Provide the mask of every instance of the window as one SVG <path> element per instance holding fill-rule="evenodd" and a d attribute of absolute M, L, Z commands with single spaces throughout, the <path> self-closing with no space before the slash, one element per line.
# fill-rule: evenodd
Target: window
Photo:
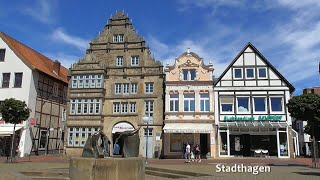
<path fill-rule="evenodd" d="M 174 94 L 170 95 L 170 111 L 173 112 L 178 112 L 179 110 L 179 95 L 177 94 Z"/>
<path fill-rule="evenodd" d="M 183 80 L 186 81 L 192 81 L 196 80 L 197 73 L 195 69 L 189 70 L 185 70 L 187 69 L 183 70 Z"/>
<path fill-rule="evenodd" d="M 153 136 L 153 128 L 148 128 L 150 129 L 145 128 L 144 131 L 144 136 Z"/>
<path fill-rule="evenodd" d="M 133 94 L 137 94 L 138 88 L 138 84 L 137 83 L 133 83 L 132 85 L 131 83 L 131 93 Z"/>
<path fill-rule="evenodd" d="M 122 34 L 117 34 L 113 35 L 113 42 L 117 43 L 118 42 L 124 42 L 124 35 Z"/>
<path fill-rule="evenodd" d="M 282 112 L 283 110 L 282 106 L 283 108 L 282 102 L 283 98 L 281 97 L 270 97 L 271 111 L 274 112 Z"/>
<path fill-rule="evenodd" d="M 53 86 L 52 94 L 54 97 L 58 97 L 59 91 L 59 84 L 55 82 L 54 81 Z"/>
<path fill-rule="evenodd" d="M 100 73 L 99 75 L 86 75 L 72 76 L 72 83 L 71 87 L 74 88 L 102 88 L 103 84 L 103 77 Z"/>
<path fill-rule="evenodd" d="M 138 66 L 139 64 L 139 56 L 132 56 L 131 59 L 131 65 L 134 66 Z"/>
<path fill-rule="evenodd" d="M 124 85 L 123 83 L 123 94 L 129 94 L 129 83 L 125 83 Z"/>
<path fill-rule="evenodd" d="M 22 81 L 23 73 L 15 73 L 15 77 L 14 86 L 16 88 L 20 88 L 22 85 Z"/>
<path fill-rule="evenodd" d="M 71 104 L 70 102 L 70 114 L 75 114 L 76 105 L 76 101 L 74 100 L 70 100 Z"/>
<path fill-rule="evenodd" d="M 225 112 L 233 113 L 234 98 L 230 96 L 231 97 L 227 97 L 228 96 L 224 97 L 220 97 L 220 101 L 221 107 L 220 106 L 221 112 L 227 113 Z"/>
<path fill-rule="evenodd" d="M 10 73 L 2 73 L 2 88 L 8 88 L 9 87 L 10 79 Z"/>
<path fill-rule="evenodd" d="M 71 99 L 70 102 L 70 114 L 100 114 L 101 110 L 101 100 L 97 99 Z"/>
<path fill-rule="evenodd" d="M 147 115 L 149 117 L 153 117 L 154 102 L 155 101 L 145 101 L 145 115 Z"/>
<path fill-rule="evenodd" d="M 121 103 L 122 108 L 120 109 L 122 109 L 121 112 L 122 113 L 127 113 L 128 111 L 128 103 Z"/>
<path fill-rule="evenodd" d="M 153 94 L 154 90 L 154 83 L 145 83 L 145 93 L 149 94 Z"/>
<path fill-rule="evenodd" d="M 237 79 L 242 79 L 243 78 L 242 73 L 242 69 L 240 68 L 235 68 L 234 71 L 234 78 Z"/>
<path fill-rule="evenodd" d="M 123 56 L 118 56 L 116 60 L 116 66 L 123 66 Z"/>
<path fill-rule="evenodd" d="M 192 112 L 195 111 L 195 99 L 194 94 L 185 94 L 184 97 L 184 111 L 188 112 Z"/>
<path fill-rule="evenodd" d="M 120 103 L 116 102 L 118 103 L 113 103 L 113 113 L 120 113 Z"/>
<path fill-rule="evenodd" d="M 200 94 L 200 111 L 205 112 L 209 112 L 210 110 L 209 94 Z"/>
<path fill-rule="evenodd" d="M 258 76 L 260 79 L 267 78 L 267 69 L 265 68 L 258 68 Z"/>
<path fill-rule="evenodd" d="M 264 97 L 255 97 L 253 98 L 254 102 L 254 106 L 252 107 L 254 107 L 254 111 L 257 112 L 266 112 L 266 98 Z"/>
<path fill-rule="evenodd" d="M 246 78 L 251 79 L 253 79 L 255 77 L 254 73 L 254 69 L 252 68 L 247 68 L 246 71 Z"/>
<path fill-rule="evenodd" d="M 242 113 L 246 113 L 250 112 L 249 103 L 249 97 L 237 97 L 237 112 L 240 113 L 238 112 Z"/>
<path fill-rule="evenodd" d="M 4 62 L 5 58 L 5 55 L 6 49 L 0 49 L 0 62 Z"/>
<path fill-rule="evenodd" d="M 122 92 L 121 88 L 122 84 L 118 83 L 116 83 L 115 86 L 115 94 L 121 94 L 121 90 Z"/>
<path fill-rule="evenodd" d="M 68 146 L 76 147 L 78 146 L 82 147 L 84 146 L 86 141 L 88 140 L 86 139 L 92 135 L 92 134 L 97 133 L 100 129 L 101 128 L 83 127 L 72 127 L 68 128 Z"/>
<path fill-rule="evenodd" d="M 130 113 L 136 113 L 136 103 L 135 102 L 131 102 L 130 105 Z"/>

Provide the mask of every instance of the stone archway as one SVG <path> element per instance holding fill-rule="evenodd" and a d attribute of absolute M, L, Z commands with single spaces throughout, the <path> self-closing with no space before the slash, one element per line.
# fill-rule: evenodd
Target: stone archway
<path fill-rule="evenodd" d="M 113 155 L 121 155 L 122 153 L 123 148 L 122 146 L 123 142 L 122 138 L 118 140 L 120 141 L 118 143 L 119 147 L 119 151 L 116 150 L 115 141 L 119 136 L 121 132 L 134 130 L 134 126 L 130 123 L 126 121 L 121 121 L 123 122 L 119 122 L 113 126 L 112 131 L 113 150 Z"/>

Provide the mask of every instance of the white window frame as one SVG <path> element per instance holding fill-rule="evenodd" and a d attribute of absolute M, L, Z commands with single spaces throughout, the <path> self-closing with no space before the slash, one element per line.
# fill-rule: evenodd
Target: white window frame
<path fill-rule="evenodd" d="M 140 57 L 138 56 L 131 56 L 131 66 L 139 66 L 140 61 Z"/>
<path fill-rule="evenodd" d="M 285 107 L 284 106 L 284 97 L 282 96 L 269 96 L 269 106 L 270 114 L 284 114 Z M 282 111 L 272 111 L 272 104 L 271 99 L 274 98 L 281 98 L 281 103 Z"/>
<path fill-rule="evenodd" d="M 183 97 L 183 111 L 186 112 L 195 112 L 195 108 L 194 111 L 191 111 L 191 102 L 193 99 L 194 105 L 194 109 L 196 105 L 195 102 L 196 104 L 195 99 L 195 94 L 193 93 L 189 94 L 184 94 Z M 185 110 L 185 106 L 184 108 L 185 104 L 185 101 L 188 101 L 188 110 Z M 186 97 L 185 96 L 188 95 L 193 95 L 193 98 L 191 97 L 192 98 Z"/>
<path fill-rule="evenodd" d="M 250 96 L 236 96 L 236 108 L 237 114 L 250 114 L 251 112 L 251 106 L 250 105 L 251 101 Z M 248 111 L 247 112 L 241 111 L 239 111 L 238 106 L 238 98 L 248 98 Z"/>
<path fill-rule="evenodd" d="M 82 108 L 83 110 L 82 105 L 82 99 L 76 99 L 76 114 L 82 114 L 83 111 Z M 80 111 L 79 113 L 79 109 L 80 107 Z"/>
<path fill-rule="evenodd" d="M 96 87 L 95 80 L 95 75 L 89 75 L 89 80 L 90 88 L 95 88 Z"/>
<path fill-rule="evenodd" d="M 78 88 L 83 88 L 84 86 L 84 75 L 79 75 L 78 78 Z M 81 83 L 81 81 L 82 81 L 82 82 Z"/>
<path fill-rule="evenodd" d="M 153 119 L 154 115 L 154 101 L 152 100 L 146 100 L 145 103 L 145 115 L 149 117 L 149 120 Z"/>
<path fill-rule="evenodd" d="M 94 114 L 95 110 L 95 106 L 94 108 L 95 104 L 95 103 L 93 99 L 88 99 L 88 114 Z"/>
<path fill-rule="evenodd" d="M 255 79 L 255 68 L 245 68 L 246 79 Z M 250 69 L 254 70 L 253 71 L 253 77 L 248 77 L 248 73 L 246 72 Z"/>
<path fill-rule="evenodd" d="M 95 103 L 94 108 L 94 114 L 100 114 L 101 112 L 101 101 L 98 99 L 94 99 Z"/>
<path fill-rule="evenodd" d="M 72 99 L 70 101 L 70 114 L 76 114 L 76 100 Z"/>
<path fill-rule="evenodd" d="M 169 111 L 172 112 L 179 112 L 179 94 L 170 94 L 169 97 Z M 171 102 L 173 102 L 172 105 L 173 103 L 173 107 L 171 111 Z M 176 105 L 178 106 L 178 110 L 175 109 Z"/>
<path fill-rule="evenodd" d="M 128 103 L 124 102 L 122 103 L 121 104 L 121 113 L 125 113 L 124 114 L 128 113 Z"/>
<path fill-rule="evenodd" d="M 130 102 L 130 113 L 136 113 L 136 102 Z"/>
<path fill-rule="evenodd" d="M 199 105 L 200 109 L 200 112 L 210 112 L 210 95 L 209 93 L 201 93 L 203 94 L 199 94 L 200 98 L 200 107 Z M 204 101 L 204 110 L 201 110 L 201 101 Z M 207 109 L 206 105 L 206 101 L 208 101 L 209 103 L 208 102 L 209 106 L 209 109 L 207 110 L 205 109 Z M 208 95 L 208 97 L 201 97 L 201 95 Z"/>
<path fill-rule="evenodd" d="M 96 75 L 95 76 L 95 87 L 98 88 L 102 88 L 103 84 L 103 76 L 100 74 Z"/>
<path fill-rule="evenodd" d="M 234 96 L 230 96 L 224 95 L 226 96 L 221 96 L 219 97 L 220 109 L 220 113 L 223 114 L 234 114 L 235 103 Z M 232 106 L 232 111 L 222 111 L 222 105 L 225 104 L 231 104 L 231 103 L 222 103 L 222 99 L 221 101 L 222 98 L 232 98 Z"/>
<path fill-rule="evenodd" d="M 123 56 L 117 56 L 116 59 L 116 66 L 123 66 Z"/>
<path fill-rule="evenodd" d="M 145 94 L 153 94 L 154 92 L 154 83 L 152 82 L 146 82 L 145 85 Z"/>
<path fill-rule="evenodd" d="M 131 92 L 129 93 L 133 94 L 137 94 L 138 90 L 138 83 L 132 83 L 131 86 L 130 90 L 131 88 Z"/>
<path fill-rule="evenodd" d="M 115 83 L 115 94 L 121 94 L 122 92 L 122 84 L 120 83 Z"/>
<path fill-rule="evenodd" d="M 130 84 L 128 83 L 124 83 L 122 84 L 123 94 L 129 94 L 130 88 Z"/>
<path fill-rule="evenodd" d="M 121 103 L 119 102 L 113 102 L 113 113 L 120 113 L 121 105 Z"/>
<path fill-rule="evenodd" d="M 268 71 L 267 67 L 261 67 L 257 68 L 258 72 L 257 73 L 258 79 L 267 79 L 268 77 Z M 265 69 L 266 75 L 266 77 L 260 77 L 260 74 L 259 73 L 260 69 Z"/>
<path fill-rule="evenodd" d="M 88 99 L 84 99 L 83 102 L 83 109 L 82 114 L 88 114 L 89 106 Z M 85 112 L 85 108 L 86 110 L 88 112 Z"/>
<path fill-rule="evenodd" d="M 253 107 L 252 105 L 253 109 L 253 112 L 259 114 L 267 114 L 267 97 L 265 96 L 254 96 L 252 97 Z M 256 111 L 255 108 L 255 98 L 265 98 L 265 110 L 263 111 Z"/>
<path fill-rule="evenodd" d="M 84 88 L 90 88 L 90 76 L 89 75 L 85 75 L 84 78 Z"/>
<path fill-rule="evenodd" d="M 72 76 L 72 86 L 70 87 L 74 88 L 77 88 L 78 82 L 78 76 Z"/>
<path fill-rule="evenodd" d="M 114 43 L 118 43 L 118 34 L 114 34 L 113 37 L 113 41 Z"/>
<path fill-rule="evenodd" d="M 118 42 L 124 42 L 124 34 L 118 34 Z"/>
<path fill-rule="evenodd" d="M 68 132 L 67 136 L 68 146 L 71 147 L 84 147 L 85 143 L 86 142 L 88 137 L 93 134 L 99 131 L 100 129 L 101 128 L 85 127 L 68 127 Z M 78 137 L 76 137 L 76 135 L 78 132 Z M 78 142 L 76 145 L 76 141 Z"/>
<path fill-rule="evenodd" d="M 233 78 L 236 79 L 243 79 L 243 73 L 244 75 L 243 68 L 233 68 Z M 241 77 L 239 78 L 235 77 L 235 73 L 236 69 L 240 69 L 241 71 Z"/>

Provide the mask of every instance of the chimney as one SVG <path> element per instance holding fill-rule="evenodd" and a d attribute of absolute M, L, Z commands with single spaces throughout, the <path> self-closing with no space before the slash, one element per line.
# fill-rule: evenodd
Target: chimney
<path fill-rule="evenodd" d="M 53 71 L 58 75 L 60 75 L 60 69 L 61 63 L 57 60 L 55 60 L 53 66 Z"/>

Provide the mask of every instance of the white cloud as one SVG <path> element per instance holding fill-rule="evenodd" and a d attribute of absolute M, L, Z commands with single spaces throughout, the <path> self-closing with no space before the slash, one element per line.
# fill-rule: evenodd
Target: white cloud
<path fill-rule="evenodd" d="M 79 59 L 83 57 L 74 55 L 68 54 L 66 54 L 62 52 L 52 53 L 53 52 L 48 52 L 43 54 L 52 60 L 58 60 L 61 64 L 62 65 L 66 68 L 67 68 L 67 69 L 71 67 L 71 64 L 75 64 L 74 63 L 78 62 Z"/>
<path fill-rule="evenodd" d="M 30 16 L 44 24 L 52 24 L 50 23 L 54 22 L 54 11 L 56 4 L 56 0 L 36 0 L 34 4 L 30 6 L 24 7 L 22 10 L 22 12 Z"/>
<path fill-rule="evenodd" d="M 60 28 L 57 29 L 52 32 L 51 37 L 54 41 L 66 44 L 75 47 L 83 52 L 87 49 L 89 41 L 90 40 L 88 40 L 78 37 L 68 34 L 65 32 Z"/>

